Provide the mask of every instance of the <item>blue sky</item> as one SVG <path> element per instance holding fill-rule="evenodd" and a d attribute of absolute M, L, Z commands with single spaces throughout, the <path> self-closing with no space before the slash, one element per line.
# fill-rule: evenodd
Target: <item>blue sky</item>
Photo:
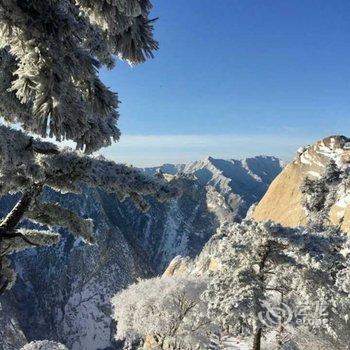
<path fill-rule="evenodd" d="M 272 154 L 289 160 L 300 145 L 311 142 L 332 134 L 349 134 L 350 120 L 350 2 L 343 0 L 182 0 L 154 0 L 154 17 L 159 17 L 154 34 L 160 43 L 160 49 L 152 60 L 133 68 L 120 61 L 114 70 L 101 72 L 102 81 L 119 93 L 121 118 L 119 124 L 123 135 L 120 142 L 104 150 L 104 154 L 116 160 L 141 166 L 156 165 L 166 162 L 186 162 L 210 155 L 215 157 L 236 158 L 261 154 Z"/>

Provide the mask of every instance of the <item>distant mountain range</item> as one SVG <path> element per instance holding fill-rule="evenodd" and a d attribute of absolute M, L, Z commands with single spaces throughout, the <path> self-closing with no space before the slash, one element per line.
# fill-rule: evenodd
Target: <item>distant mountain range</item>
<path fill-rule="evenodd" d="M 165 164 L 159 167 L 147 168 L 141 169 L 147 174 L 152 175 L 159 171 L 173 175 L 181 173 L 188 174 L 193 174 L 198 181 L 203 186 L 211 186 L 219 193 L 224 196 L 227 203 L 235 214 L 237 219 L 245 216 L 250 206 L 261 199 L 270 184 L 281 171 L 283 167 L 283 163 L 280 159 L 270 156 L 255 156 L 257 157 L 247 158 L 242 160 L 228 159 L 230 160 L 217 159 L 210 157 L 184 165 Z"/>
<path fill-rule="evenodd" d="M 250 206 L 261 199 L 272 181 L 282 171 L 282 162 L 277 158 L 260 156 L 242 160 L 227 160 L 208 158 L 185 165 L 166 164 L 159 167 L 142 169 L 147 175 L 153 175 L 158 171 L 175 176 L 183 191 L 183 197 L 168 203 L 159 203 L 151 199 L 152 207 L 148 213 L 140 213 L 130 201 L 120 202 L 116 196 L 86 187 L 81 195 L 64 194 L 48 191 L 44 194 L 46 200 L 60 203 L 64 206 L 94 220 L 97 245 L 86 246 L 61 229 L 64 238 L 57 246 L 26 251 L 14 256 L 14 263 L 19 274 L 16 286 L 4 296 L 0 297 L 0 350 L 13 350 L 26 341 L 37 339 L 58 340 L 73 350 L 117 349 L 118 345 L 113 341 L 113 325 L 110 318 L 110 297 L 139 278 L 161 274 L 176 255 L 195 257 L 224 220 L 239 220 L 245 216 Z M 13 197 L 1 198 L 0 207 L 3 216 L 14 203 Z"/>

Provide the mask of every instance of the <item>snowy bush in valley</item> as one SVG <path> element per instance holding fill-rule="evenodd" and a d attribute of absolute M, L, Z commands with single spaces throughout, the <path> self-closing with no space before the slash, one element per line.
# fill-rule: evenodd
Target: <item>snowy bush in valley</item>
<path fill-rule="evenodd" d="M 192 276 L 174 276 L 172 277 L 160 277 L 142 281 L 131 286 L 117 295 L 112 300 L 114 311 L 113 316 L 117 324 L 117 339 L 143 338 L 150 337 L 161 347 L 170 346 L 174 349 L 203 349 L 207 344 L 211 333 L 215 328 L 213 324 L 207 317 L 207 310 L 206 303 L 199 298 L 208 283 L 203 278 Z"/>
<path fill-rule="evenodd" d="M 350 276 L 349 269 L 349 240 L 346 235 L 332 228 L 326 231 L 315 233 L 300 229 L 287 229 L 269 222 L 261 223 L 247 220 L 239 224 L 226 224 L 221 226 L 215 238 L 217 252 L 221 258 L 221 267 L 213 273 L 209 281 L 209 285 L 203 296 L 208 305 L 209 315 L 231 334 L 252 337 L 254 350 L 260 349 L 263 334 L 276 328 L 277 342 L 280 346 L 288 340 L 288 327 L 302 327 L 317 335 L 321 340 L 324 330 L 339 342 L 346 333 L 346 321 L 350 310 L 349 287 Z M 310 317 L 316 317 L 315 322 L 308 322 Z"/>
<path fill-rule="evenodd" d="M 28 344 L 21 348 L 21 350 L 68 350 L 64 345 L 56 342 L 44 340 L 42 341 L 34 341 Z"/>
<path fill-rule="evenodd" d="M 153 55 L 152 51 L 159 47 L 152 37 L 153 21 L 148 17 L 152 6 L 148 0 L 137 0 L 99 1 L 81 0 L 71 1 L 59 0 L 9 1 L 0 2 L 0 116 L 9 124 L 20 125 L 23 131 L 0 125 L 0 195 L 22 192 L 22 197 L 0 224 L 0 293 L 14 285 L 15 275 L 6 256 L 14 252 L 30 247 L 50 245 L 58 242 L 60 236 L 50 231 L 27 230 L 20 228 L 20 221 L 24 218 L 50 227 L 59 226 L 65 227 L 73 234 L 89 243 L 93 242 L 93 222 L 79 217 L 73 212 L 54 203 L 44 203 L 39 198 L 45 185 L 62 192 L 78 192 L 82 184 L 115 193 L 122 199 L 130 197 L 142 211 L 149 208 L 143 196 L 152 195 L 161 201 L 171 198 L 178 193 L 161 179 L 146 177 L 131 167 L 87 155 L 119 139 L 120 132 L 116 124 L 118 117 L 118 97 L 101 82 L 98 76 L 98 69 L 102 66 L 113 67 L 116 56 L 133 64 L 140 63 Z M 35 136 L 55 138 L 59 142 L 68 139 L 76 143 L 79 153 L 68 149 L 60 149 L 54 144 L 35 138 Z"/>

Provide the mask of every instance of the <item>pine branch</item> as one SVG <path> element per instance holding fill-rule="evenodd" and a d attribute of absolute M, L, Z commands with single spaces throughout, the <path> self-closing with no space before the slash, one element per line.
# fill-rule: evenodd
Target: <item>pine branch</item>
<path fill-rule="evenodd" d="M 0 224 L 0 238 L 5 237 L 12 234 L 11 233 L 16 227 L 24 215 L 24 214 L 28 209 L 31 204 L 33 199 L 37 197 L 40 193 L 42 189 L 42 185 L 35 185 L 32 189 L 27 191 L 23 194 L 21 198 L 6 217 Z"/>

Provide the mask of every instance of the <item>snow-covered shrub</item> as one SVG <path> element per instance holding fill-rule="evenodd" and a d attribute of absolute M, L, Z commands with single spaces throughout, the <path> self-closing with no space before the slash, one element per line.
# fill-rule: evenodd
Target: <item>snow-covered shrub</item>
<path fill-rule="evenodd" d="M 131 286 L 117 295 L 112 300 L 114 310 L 113 317 L 117 323 L 117 339 L 143 338 L 150 337 L 161 347 L 170 346 L 175 349 L 202 349 L 209 342 L 210 334 L 215 328 L 214 324 L 207 318 L 207 304 L 199 298 L 207 286 L 207 281 L 200 277 L 192 276 L 173 276 L 171 277 L 159 277 L 141 281 Z"/>
<path fill-rule="evenodd" d="M 56 342 L 45 340 L 41 341 L 34 341 L 25 345 L 25 346 L 20 349 L 22 350 L 68 350 L 67 347 L 62 344 Z"/>

